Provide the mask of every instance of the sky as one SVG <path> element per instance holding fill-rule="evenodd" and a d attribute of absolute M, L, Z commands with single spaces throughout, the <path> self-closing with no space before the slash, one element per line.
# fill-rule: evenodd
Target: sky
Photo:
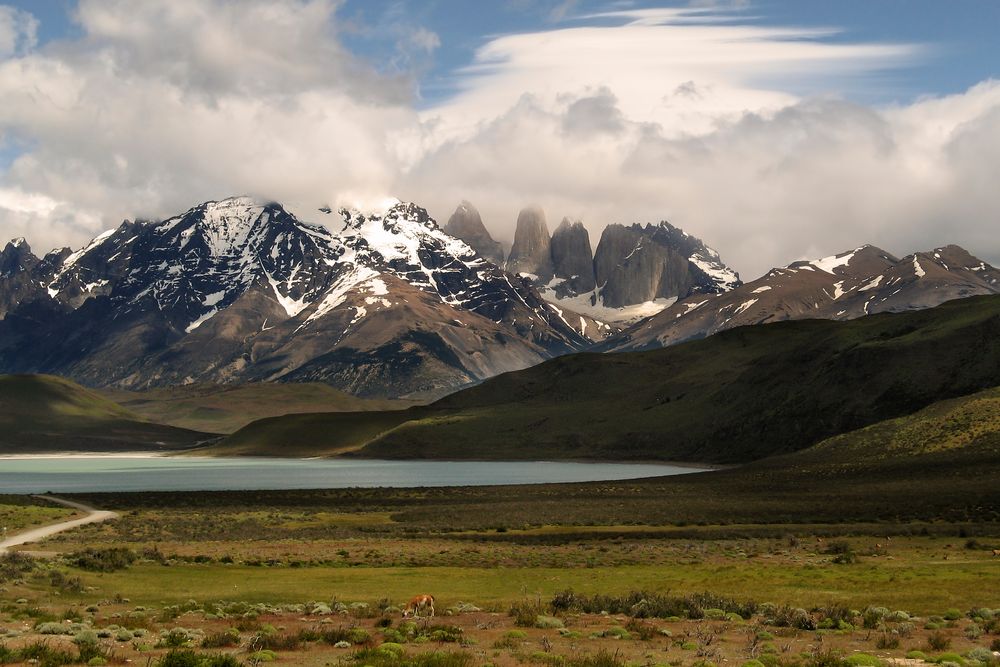
<path fill-rule="evenodd" d="M 900 256 L 954 242 L 993 264 L 1000 264 L 1000 189 L 994 184 L 1000 159 L 1000 4 L 991 0 L 697 0 L 674 2 L 611 0 L 98 0 L 0 0 L 0 239 L 25 236 L 39 254 L 60 246 L 76 247 L 123 219 L 168 217 L 206 200 L 244 194 L 282 201 L 307 218 L 321 205 L 378 209 L 389 198 L 416 201 L 443 224 L 461 200 L 471 200 L 496 238 L 509 244 L 520 207 L 541 205 L 553 229 L 564 216 L 584 221 L 595 246 L 605 225 L 669 221 L 712 245 L 746 280 L 801 258 L 822 257 L 870 242 Z"/>

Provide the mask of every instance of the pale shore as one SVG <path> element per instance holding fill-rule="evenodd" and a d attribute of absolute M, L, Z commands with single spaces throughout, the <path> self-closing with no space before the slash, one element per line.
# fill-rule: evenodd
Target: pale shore
<path fill-rule="evenodd" d="M 155 452 L 102 452 L 98 453 L 66 452 L 62 453 L 52 452 L 53 453 L 35 454 L 0 454 L 0 460 L 25 460 L 48 459 L 83 459 L 106 458 L 140 459 L 155 458 L 164 458 L 166 454 Z"/>

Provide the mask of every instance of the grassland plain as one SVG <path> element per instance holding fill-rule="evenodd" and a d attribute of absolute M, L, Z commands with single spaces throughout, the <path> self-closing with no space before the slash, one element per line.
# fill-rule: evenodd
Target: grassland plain
<path fill-rule="evenodd" d="M 15 557 L 0 559 L 0 642 L 11 656 L 28 656 L 42 641 L 50 650 L 83 651 L 81 640 L 91 641 L 111 664 L 165 659 L 171 648 L 227 653 L 249 666 L 271 657 L 288 665 L 369 664 L 372 648 L 401 654 L 382 666 L 414 664 L 428 655 L 465 656 L 463 664 L 570 666 L 570 661 L 614 657 L 607 667 L 651 664 L 696 665 L 763 660 L 762 665 L 816 667 L 878 665 L 883 657 L 900 659 L 913 650 L 967 667 L 992 661 L 991 645 L 1000 639 L 999 564 L 989 549 L 1000 542 L 997 526 L 977 538 L 960 537 L 967 529 L 940 525 L 933 528 L 952 535 L 857 535 L 859 527 L 841 526 L 850 538 L 817 537 L 824 526 L 786 526 L 784 537 L 715 539 L 710 526 L 700 538 L 653 537 L 641 532 L 631 539 L 599 529 L 557 545 L 508 542 L 503 532 L 413 537 L 367 534 L 358 518 L 290 509 L 255 518 L 291 531 L 327 522 L 351 533 L 330 540 L 175 540 L 167 530 L 154 544 L 122 540 L 121 525 L 83 529 L 34 547 L 62 552 L 59 556 L 25 565 Z M 435 594 L 440 619 L 410 627 L 398 618 L 401 604 L 416 592 Z M 198 509 L 176 507 L 170 511 L 133 509 L 135 521 L 201 521 Z M 387 517 L 377 512 L 370 524 L 384 525 Z"/>
<path fill-rule="evenodd" d="M 581 458 L 604 459 L 648 459 L 728 463 L 745 462 L 804 449 L 830 436 L 914 412 L 934 402 L 1000 385 L 1000 295 L 957 300 L 924 311 L 876 315 L 848 322 L 790 321 L 731 330 L 697 341 L 643 353 L 567 355 L 522 371 L 504 374 L 425 406 L 399 411 L 277 417 L 250 424 L 214 446 L 213 453 L 270 455 L 287 452 L 289 447 L 318 456 L 349 452 L 375 458 L 507 459 Z"/>

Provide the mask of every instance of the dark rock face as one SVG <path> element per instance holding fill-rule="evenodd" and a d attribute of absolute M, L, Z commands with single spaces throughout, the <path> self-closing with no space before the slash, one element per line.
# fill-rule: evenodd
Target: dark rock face
<path fill-rule="evenodd" d="M 617 308 L 659 299 L 683 298 L 695 293 L 719 293 L 740 284 L 738 275 L 726 266 L 715 252 L 698 239 L 688 235 L 666 222 L 657 225 L 633 225 L 629 227 L 613 224 L 605 228 L 594 259 L 596 282 L 603 306 Z"/>
<path fill-rule="evenodd" d="M 794 262 L 786 267 L 773 269 L 762 277 L 722 294 L 696 294 L 675 304 L 651 318 L 605 341 L 604 349 L 608 351 L 630 351 L 660 347 L 710 335 L 731 328 L 786 320 L 807 319 L 847 320 L 883 312 L 900 312 L 933 307 L 952 299 L 1000 293 L 1000 271 L 954 245 L 914 254 L 900 259 L 876 247 L 869 245 L 818 260 Z"/>
<path fill-rule="evenodd" d="M 333 224 L 338 230 L 300 221 L 278 204 L 235 198 L 202 204 L 163 222 L 126 222 L 75 252 L 57 251 L 38 261 L 20 250 L 5 249 L 1 259 L 9 270 L 0 277 L 0 305 L 10 305 L 0 325 L 0 373 L 43 372 L 62 375 L 89 385 L 134 388 L 201 382 L 324 380 L 353 393 L 370 396 L 439 395 L 451 389 L 587 346 L 587 341 L 532 289 L 442 231 L 420 206 L 400 203 L 381 215 L 342 211 Z"/>
<path fill-rule="evenodd" d="M 595 287 L 594 260 L 588 232 L 580 221 L 570 222 L 569 218 L 564 218 L 554 233 L 551 240 L 551 254 L 555 278 L 564 279 L 556 288 L 557 296 L 574 295 L 592 291 Z"/>
<path fill-rule="evenodd" d="M 551 252 L 551 240 L 544 213 L 539 207 L 528 207 L 519 212 L 513 245 L 506 266 L 508 271 L 515 274 L 530 274 L 536 277 L 533 282 L 544 285 L 551 281 L 554 274 Z"/>
<path fill-rule="evenodd" d="M 0 252 L 0 319 L 8 312 L 22 302 L 34 300 L 45 295 L 45 291 L 36 279 L 37 269 L 41 261 L 32 252 L 30 247 L 22 237 L 11 241 Z"/>
<path fill-rule="evenodd" d="M 469 201 L 463 201 L 456 209 L 444 227 L 445 232 L 464 241 L 486 259 L 499 266 L 503 266 L 504 256 L 503 248 L 500 243 L 493 239 L 483 223 L 479 212 Z"/>

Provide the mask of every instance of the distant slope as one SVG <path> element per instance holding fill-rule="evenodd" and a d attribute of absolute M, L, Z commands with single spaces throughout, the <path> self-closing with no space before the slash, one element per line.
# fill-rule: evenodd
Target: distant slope
<path fill-rule="evenodd" d="M 377 458 L 503 459 L 649 459 L 736 463 L 802 450 L 823 439 L 885 419 L 909 414 L 941 399 L 963 395 L 1000 384 L 1000 296 L 986 296 L 953 301 L 933 309 L 899 314 L 880 314 L 848 322 L 812 320 L 786 322 L 729 330 L 706 339 L 659 350 L 622 354 L 580 354 L 558 358 L 532 368 L 500 376 L 421 408 L 400 412 L 315 416 L 306 421 L 280 421 L 280 439 L 275 421 L 251 424 L 224 442 L 256 453 L 279 452 L 288 444 L 309 443 L 316 456 L 357 449 L 359 455 Z"/>
<path fill-rule="evenodd" d="M 212 436 L 204 433 L 149 423 L 115 403 L 70 381 L 58 377 L 41 375 L 0 375 L 0 454 L 57 452 L 134 451 L 163 451 L 187 449 Z"/>
<path fill-rule="evenodd" d="M 241 385 L 192 385 L 135 392 L 111 389 L 97 389 L 96 393 L 125 407 L 148 421 L 183 428 L 214 433 L 231 433 L 256 420 L 289 414 L 403 409 L 412 405 L 411 401 L 363 399 L 319 383 L 253 383 Z"/>
<path fill-rule="evenodd" d="M 907 461 L 912 462 L 919 458 L 930 460 L 939 458 L 970 457 L 980 460 L 992 460 L 1000 466 L 1000 386 L 976 393 L 935 403 L 913 414 L 881 422 L 827 439 L 804 451 L 785 458 L 796 465 L 819 464 L 826 466 L 848 467 L 897 465 Z"/>

